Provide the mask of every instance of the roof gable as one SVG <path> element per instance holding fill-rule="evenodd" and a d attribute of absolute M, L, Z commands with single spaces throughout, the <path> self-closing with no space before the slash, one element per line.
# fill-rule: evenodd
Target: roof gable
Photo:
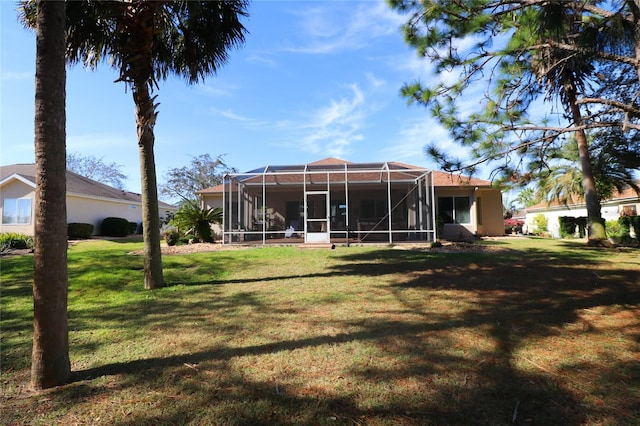
<path fill-rule="evenodd" d="M 143 201 L 140 194 L 118 189 L 85 177 L 71 171 L 67 170 L 66 175 L 66 189 L 68 194 L 100 198 L 104 198 L 139 204 Z M 36 168 L 35 164 L 14 164 L 16 165 L 0 166 L 0 184 L 3 184 L 9 177 L 16 176 L 25 183 L 30 183 L 34 188 L 36 183 Z M 174 207 L 166 203 L 159 202 L 161 208 Z"/>
<path fill-rule="evenodd" d="M 8 183 L 14 181 L 18 181 L 23 183 L 32 188 L 35 188 L 35 182 L 22 176 L 22 175 L 15 173 L 1 179 L 0 182 L 0 187 L 3 186 Z"/>

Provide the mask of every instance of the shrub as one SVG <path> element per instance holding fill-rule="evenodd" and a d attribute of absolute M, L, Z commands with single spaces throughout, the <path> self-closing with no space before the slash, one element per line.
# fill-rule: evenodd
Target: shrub
<path fill-rule="evenodd" d="M 168 246 L 174 246 L 179 242 L 180 238 L 180 234 L 177 228 L 170 226 L 168 226 L 163 229 L 162 234 Z"/>
<path fill-rule="evenodd" d="M 136 234 L 138 228 L 138 224 L 135 222 L 129 222 L 129 234 Z"/>
<path fill-rule="evenodd" d="M 576 223 L 578 227 L 578 233 L 580 238 L 584 238 L 586 236 L 587 232 L 588 218 L 586 217 L 577 217 L 576 219 Z"/>
<path fill-rule="evenodd" d="M 222 223 L 222 208 L 216 208 L 212 209 L 208 208 L 202 208 L 194 202 L 187 202 L 176 212 L 172 223 L 176 225 L 187 235 L 193 236 L 194 240 L 206 242 L 213 242 L 213 234 L 211 228 L 212 223 Z"/>
<path fill-rule="evenodd" d="M 625 233 L 625 227 L 621 224 L 619 220 L 610 220 L 606 221 L 605 228 L 607 237 L 617 242 L 621 241 L 625 235 L 628 235 L 628 229 Z"/>
<path fill-rule="evenodd" d="M 640 240 L 640 216 L 621 216 L 618 220 L 619 224 L 623 227 L 625 234 L 631 236 L 631 229 L 633 229 L 633 233 L 636 240 Z"/>
<path fill-rule="evenodd" d="M 431 248 L 437 248 L 442 247 L 442 243 L 439 241 L 437 240 L 431 243 Z"/>
<path fill-rule="evenodd" d="M 558 217 L 560 232 L 560 236 L 563 238 L 573 238 L 575 234 L 576 230 L 577 222 L 577 218 L 569 216 L 562 216 Z"/>
<path fill-rule="evenodd" d="M 102 221 L 101 230 L 102 235 L 106 236 L 115 237 L 126 237 L 129 233 L 129 221 L 123 218 L 111 217 L 107 217 Z"/>
<path fill-rule="evenodd" d="M 540 213 L 536 215 L 535 215 L 533 219 L 534 233 L 541 235 L 548 231 L 548 220 L 544 214 Z"/>
<path fill-rule="evenodd" d="M 3 252 L 20 249 L 30 249 L 34 247 L 34 243 L 33 237 L 25 234 L 13 233 L 0 233 L 0 251 Z"/>
<path fill-rule="evenodd" d="M 444 231 L 445 219 L 441 216 L 440 215 L 436 217 L 436 225 L 435 223 L 436 229 L 436 238 L 443 238 Z"/>
<path fill-rule="evenodd" d="M 522 229 L 524 224 L 524 221 L 511 218 L 506 218 L 508 219 L 504 219 L 504 223 L 505 231 L 506 234 L 510 234 L 514 232 L 521 233 L 522 233 Z"/>
<path fill-rule="evenodd" d="M 67 226 L 67 234 L 68 238 L 73 239 L 86 239 L 90 238 L 93 233 L 94 228 L 94 224 L 82 223 L 69 223 Z"/>

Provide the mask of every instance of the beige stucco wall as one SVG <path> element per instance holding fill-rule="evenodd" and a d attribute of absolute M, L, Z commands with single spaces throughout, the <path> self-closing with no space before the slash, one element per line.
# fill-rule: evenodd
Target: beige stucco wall
<path fill-rule="evenodd" d="M 476 199 L 481 197 L 482 219 L 482 224 L 478 226 L 478 234 L 485 236 L 502 236 L 504 233 L 504 228 L 503 209 L 502 194 L 500 190 L 491 188 L 492 189 L 479 189 L 476 193 Z"/>
<path fill-rule="evenodd" d="M 201 196 L 201 208 L 208 208 L 212 209 L 217 208 L 223 208 L 223 198 L 222 194 L 210 194 Z M 214 234 L 214 238 L 217 239 L 221 238 L 222 234 L 222 224 L 212 224 L 211 228 Z"/>
<path fill-rule="evenodd" d="M 471 187 L 467 188 L 435 188 L 436 204 L 439 197 L 470 197 L 470 224 L 445 224 L 442 238 L 455 240 L 462 239 L 467 239 L 476 236 L 500 236 L 504 234 L 504 226 L 502 208 L 502 195 L 500 189 L 488 188 L 477 188 Z"/>
<path fill-rule="evenodd" d="M 94 225 L 94 234 L 99 234 L 101 231 L 100 227 L 103 220 L 108 217 L 117 217 L 126 219 L 130 222 L 135 222 L 139 224 L 142 220 L 142 209 L 140 204 L 132 204 L 124 202 L 118 202 L 105 200 L 101 199 L 81 197 L 73 195 L 67 195 L 67 223 L 89 223 Z"/>
<path fill-rule="evenodd" d="M 29 235 L 34 235 L 34 226 L 33 222 L 34 214 L 34 206 L 35 192 L 33 187 L 17 179 L 6 183 L 3 186 L 0 191 L 0 219 L 2 216 L 4 207 L 4 199 L 7 198 L 11 199 L 24 198 L 29 198 L 32 200 L 31 211 L 31 220 L 29 224 L 2 224 L 0 220 L 0 232 L 7 233 L 11 232 Z"/>

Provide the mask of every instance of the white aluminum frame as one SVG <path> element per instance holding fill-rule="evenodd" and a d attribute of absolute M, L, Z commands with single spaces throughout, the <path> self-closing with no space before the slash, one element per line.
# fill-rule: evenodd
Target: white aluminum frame
<path fill-rule="evenodd" d="M 328 235 L 345 232 L 345 241 L 349 244 L 350 222 L 349 200 L 351 191 L 349 186 L 356 184 L 379 184 L 383 182 L 383 175 L 386 175 L 387 191 L 387 215 L 370 230 L 365 233 L 363 239 L 372 234 L 388 234 L 388 244 L 399 242 L 393 238 L 394 234 L 408 234 L 417 236 L 422 241 L 436 241 L 435 211 L 436 207 L 432 171 L 428 169 L 410 168 L 391 168 L 386 161 L 378 167 L 367 168 L 365 164 L 345 163 L 343 168 L 338 165 L 329 165 L 267 166 L 261 171 L 227 174 L 224 179 L 223 190 L 223 243 L 242 243 L 249 237 L 261 236 L 262 244 L 268 244 L 267 238 L 273 234 L 282 234 L 284 231 L 270 231 L 266 229 L 267 186 L 276 185 L 302 186 L 302 191 L 304 210 L 304 223 L 303 232 L 306 238 L 307 230 L 307 194 L 323 192 L 327 194 L 327 215 L 330 215 L 330 200 L 331 188 L 343 183 L 337 181 L 332 186 L 331 177 L 340 173 L 344 176 L 344 187 L 346 211 L 346 231 L 331 231 L 329 222 L 327 229 Z M 246 180 L 261 176 L 262 212 L 262 231 L 250 231 L 241 227 L 248 219 L 243 220 L 243 203 L 248 201 L 243 197 Z M 415 221 L 420 222 L 415 224 L 413 229 L 392 229 L 392 212 L 416 189 L 418 190 Z M 391 191 L 392 183 L 413 183 L 413 186 L 396 206 L 392 205 Z M 278 177 L 289 175 L 302 175 L 302 183 L 272 184 L 266 181 L 268 176 Z M 326 190 L 313 190 L 308 188 L 314 175 L 326 175 Z M 226 207 L 233 204 L 233 183 L 237 183 L 237 214 L 238 228 L 233 230 L 233 210 Z M 356 174 L 379 174 L 379 180 L 349 181 L 349 175 Z M 407 174 L 408 179 L 392 179 L 393 174 Z M 387 230 L 375 230 L 386 218 Z M 245 208 L 244 215 L 251 213 Z M 280 166 L 287 170 L 276 170 Z M 224 212 L 228 209 L 229 213 Z"/>

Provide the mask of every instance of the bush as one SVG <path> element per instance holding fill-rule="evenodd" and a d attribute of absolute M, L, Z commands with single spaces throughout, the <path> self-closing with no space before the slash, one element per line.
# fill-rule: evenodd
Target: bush
<path fill-rule="evenodd" d="M 439 239 L 443 238 L 445 222 L 445 219 L 441 216 L 440 215 L 436 217 L 436 225 L 435 223 L 436 229 L 436 238 L 440 238 Z"/>
<path fill-rule="evenodd" d="M 124 237 L 128 235 L 130 230 L 129 225 L 129 221 L 123 218 L 111 217 L 107 217 L 102 221 L 101 230 L 102 235 L 112 237 Z"/>
<path fill-rule="evenodd" d="M 587 233 L 588 219 L 587 217 L 577 217 L 576 219 L 576 223 L 578 227 L 578 231 L 580 239 L 585 237 Z"/>
<path fill-rule="evenodd" d="M 176 227 L 167 226 L 162 232 L 163 238 L 164 238 L 168 246 L 175 246 L 180 240 L 180 234 Z"/>
<path fill-rule="evenodd" d="M 562 216 L 558 217 L 560 232 L 560 236 L 563 238 L 573 238 L 575 234 L 576 230 L 577 222 L 577 218 L 569 216 Z"/>
<path fill-rule="evenodd" d="M 13 233 L 0 233 L 0 251 L 3 252 L 20 249 L 32 249 L 34 245 L 33 237 L 29 236 L 25 234 Z"/>
<path fill-rule="evenodd" d="M 628 229 L 626 233 L 624 227 L 619 220 L 610 220 L 606 221 L 605 228 L 607 237 L 617 242 L 621 241 L 627 234 L 628 237 Z"/>
<path fill-rule="evenodd" d="M 618 220 L 619 224 L 623 227 L 625 235 L 631 235 L 631 230 L 632 228 L 636 240 L 640 240 L 640 216 L 621 216 Z"/>
<path fill-rule="evenodd" d="M 173 219 L 172 224 L 176 225 L 185 235 L 190 236 L 195 240 L 206 242 L 213 242 L 213 234 L 211 228 L 212 223 L 222 223 L 222 208 L 201 208 L 198 204 L 191 202 L 187 202 L 177 211 Z"/>
<path fill-rule="evenodd" d="M 82 223 L 69 223 L 67 226 L 67 234 L 68 238 L 73 239 L 86 239 L 90 238 L 93 233 L 94 228 L 94 224 Z"/>
<path fill-rule="evenodd" d="M 536 215 L 535 215 L 533 219 L 534 231 L 535 234 L 541 235 L 547 232 L 548 230 L 548 220 L 544 214 L 540 213 Z"/>
<path fill-rule="evenodd" d="M 138 223 L 136 222 L 129 222 L 129 234 L 136 234 L 138 230 Z"/>
<path fill-rule="evenodd" d="M 510 234 L 514 232 L 518 233 L 522 233 L 522 230 L 524 225 L 524 221 L 511 218 L 506 218 L 508 219 L 504 219 L 505 234 Z"/>

